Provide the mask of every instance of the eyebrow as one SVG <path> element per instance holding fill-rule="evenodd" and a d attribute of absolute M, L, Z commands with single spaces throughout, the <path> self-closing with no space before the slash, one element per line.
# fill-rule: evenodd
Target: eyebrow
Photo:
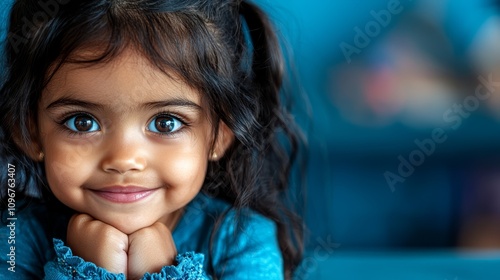
<path fill-rule="evenodd" d="M 158 101 L 141 104 L 139 106 L 144 108 L 153 109 L 164 107 L 173 106 L 186 107 L 190 107 L 197 110 L 202 111 L 202 107 L 199 105 L 189 100 L 180 98 L 174 98 L 174 99 Z M 46 108 L 47 110 L 61 107 L 72 106 L 76 106 L 85 108 L 90 109 L 99 110 L 103 109 L 103 105 L 91 102 L 81 100 L 72 98 L 61 98 L 49 104 Z"/>
<path fill-rule="evenodd" d="M 163 101 L 149 102 L 142 105 L 142 106 L 147 108 L 150 109 L 154 109 L 164 107 L 173 106 L 186 107 L 190 107 L 197 110 L 202 111 L 202 107 L 199 105 L 191 101 L 186 99 L 177 98 L 175 99 L 167 100 Z"/>
<path fill-rule="evenodd" d="M 60 107 L 71 106 L 77 106 L 92 109 L 101 109 L 102 107 L 101 105 L 94 103 L 76 99 L 70 98 L 61 98 L 49 104 L 46 108 L 47 109 L 52 109 Z"/>

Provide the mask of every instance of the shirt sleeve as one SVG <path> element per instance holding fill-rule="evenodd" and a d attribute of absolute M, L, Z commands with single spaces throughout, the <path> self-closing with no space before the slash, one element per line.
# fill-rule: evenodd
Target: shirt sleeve
<path fill-rule="evenodd" d="M 44 229 L 45 219 L 43 208 L 33 202 L 32 204 L 18 212 L 17 209 L 1 211 L 0 244 L 0 262 L 2 263 L 0 273 L 0 279 L 39 279 L 43 278 L 43 267 L 47 260 L 51 258 L 51 246 L 48 240 Z"/>
<path fill-rule="evenodd" d="M 203 267 L 204 255 L 202 254 L 191 252 L 187 252 L 189 253 L 179 254 L 176 258 L 177 265 L 173 266 L 167 266 L 163 267 L 161 271 L 153 274 L 147 273 L 144 275 L 143 279 L 148 280 L 152 280 L 169 279 L 167 280 L 184 279 L 195 280 L 210 279 L 204 274 Z"/>
<path fill-rule="evenodd" d="M 242 215 L 241 219 L 236 219 L 234 213 L 228 214 L 220 228 L 220 233 L 216 247 L 216 251 L 214 255 L 214 266 L 215 274 L 222 280 L 258 279 L 279 280 L 284 278 L 283 262 L 281 253 L 278 243 L 276 226 L 274 222 L 258 214 L 252 212 L 249 214 Z M 240 220 L 240 223 L 235 223 L 236 220 Z"/>
<path fill-rule="evenodd" d="M 120 280 L 125 279 L 125 274 L 115 274 L 107 271 L 103 268 L 96 266 L 93 262 L 88 262 L 77 256 L 73 256 L 71 249 L 65 245 L 60 239 L 53 239 L 55 254 L 56 252 L 56 257 L 47 263 L 44 268 L 45 272 L 45 279 L 66 279 L 70 278 L 75 279 L 87 279 Z"/>
<path fill-rule="evenodd" d="M 88 262 L 77 256 L 74 256 L 70 248 L 64 245 L 62 241 L 58 239 L 53 239 L 56 256 L 55 260 L 49 261 L 45 266 L 45 275 L 46 279 L 89 279 L 120 280 L 125 279 L 125 274 L 116 274 L 109 272 L 103 268 L 96 266 L 93 262 Z M 149 280 L 158 280 L 162 279 L 169 280 L 177 279 L 190 280 L 207 279 L 203 272 L 203 262 L 204 258 L 203 254 L 199 254 L 191 252 L 177 255 L 176 260 L 177 264 L 163 267 L 161 271 L 157 273 L 146 273 L 142 279 Z"/>

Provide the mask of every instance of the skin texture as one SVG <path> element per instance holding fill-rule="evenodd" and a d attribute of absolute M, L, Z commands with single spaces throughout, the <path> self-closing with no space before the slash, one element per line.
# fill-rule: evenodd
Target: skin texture
<path fill-rule="evenodd" d="M 172 264 L 176 251 L 171 232 L 182 214 L 182 208 L 193 199 L 200 190 L 205 176 L 208 161 L 221 157 L 232 141 L 232 133 L 222 122 L 212 151 L 213 129 L 199 92 L 172 75 L 167 76 L 131 49 L 107 63 L 88 66 L 66 63 L 55 74 L 43 92 L 38 108 L 33 146 L 40 147 L 44 154 L 44 161 L 48 183 L 55 196 L 62 202 L 79 213 L 72 218 L 68 226 L 68 244 L 75 254 L 113 272 L 126 274 L 132 279 L 141 277 L 146 271 L 157 272 L 162 266 Z M 151 190 L 148 196 L 136 201 L 127 203 L 111 201 L 102 197 L 102 189 L 110 186 L 127 187 L 133 186 Z M 156 120 L 167 120 L 173 131 L 159 131 Z M 85 131 L 74 132 L 82 127 Z"/>

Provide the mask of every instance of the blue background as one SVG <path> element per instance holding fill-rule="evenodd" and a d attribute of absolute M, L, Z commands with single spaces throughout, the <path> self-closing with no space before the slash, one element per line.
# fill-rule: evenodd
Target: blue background
<path fill-rule="evenodd" d="M 300 270 L 310 274 L 309 279 L 487 279 L 497 274 L 500 261 L 497 247 L 486 248 L 488 253 L 463 254 L 463 232 L 479 229 L 469 223 L 482 215 L 500 217 L 494 207 L 484 209 L 474 205 L 496 204 L 500 199 L 480 200 L 482 185 L 494 185 L 500 150 L 500 131 L 494 105 L 483 105 L 466 118 L 457 130 L 437 118 L 430 118 L 431 112 L 443 112 L 470 94 L 479 76 L 486 73 L 470 54 L 476 45 L 478 35 L 489 18 L 498 15 L 498 7 L 491 1 L 482 0 L 434 1 L 400 1 L 401 12 L 392 16 L 388 25 L 382 28 L 360 52 L 351 56 L 352 62 L 348 62 L 340 47 L 342 41 L 354 45 L 355 27 L 364 28 L 373 18 L 371 12 L 385 10 L 392 0 L 350 1 L 260 0 L 260 4 L 270 13 L 288 48 L 299 79 L 292 81 L 298 103 L 295 113 L 309 140 L 309 153 L 307 205 L 304 217 L 309 230 L 307 246 L 308 254 Z M 435 151 L 405 180 L 391 187 L 384 176 L 387 171 L 397 174 L 401 156 L 406 158 L 418 148 L 414 140 L 428 139 L 435 128 L 444 128 L 447 138 L 444 143 L 436 145 Z M 417 64 L 419 55 L 431 60 L 420 74 L 429 71 L 431 78 L 424 76 L 421 98 L 405 95 L 405 89 L 413 90 L 412 74 L 396 73 L 405 57 L 413 58 L 413 65 Z M 389 98 L 377 91 L 376 99 L 365 93 L 372 90 L 371 80 L 382 88 L 398 84 L 403 90 Z M 405 52 L 406 56 L 395 57 L 391 49 L 404 49 L 407 41 L 423 53 L 413 57 L 411 50 Z M 395 97 L 407 100 L 395 114 L 379 104 L 392 104 Z M 422 94 L 429 88 L 452 88 L 441 95 Z M 0 17 L 6 17 L 10 0 L 0 0 Z M 1 20 L 0 35 L 4 37 L 6 20 Z M 445 73 L 445 78 L 435 80 L 433 73 Z M 490 178 L 494 181 L 481 182 L 478 178 Z M 351 73 L 346 80 L 342 73 Z M 491 60 L 499 59 L 493 52 Z"/>

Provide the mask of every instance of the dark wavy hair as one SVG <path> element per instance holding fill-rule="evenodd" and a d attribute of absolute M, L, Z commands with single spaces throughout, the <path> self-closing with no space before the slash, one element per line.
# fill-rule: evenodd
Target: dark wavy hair
<path fill-rule="evenodd" d="M 40 196 L 47 185 L 42 166 L 29 159 L 15 143 L 13 135 L 19 143 L 31 143 L 30 125 L 35 122 L 37 107 L 43 88 L 61 65 L 69 61 L 91 65 L 110 61 L 127 48 L 135 49 L 163 72 L 177 74 L 186 82 L 199 90 L 210 111 L 210 116 L 215 127 L 221 120 L 231 129 L 236 139 L 220 161 L 210 163 L 202 190 L 207 194 L 229 201 L 234 209 L 252 208 L 277 223 L 279 244 L 284 261 L 285 276 L 288 280 L 301 260 L 303 248 L 303 225 L 293 209 L 294 202 L 288 199 L 290 176 L 304 142 L 291 116 L 280 101 L 283 96 L 282 83 L 285 64 L 280 45 L 271 23 L 263 11 L 254 4 L 240 0 L 109 0 L 75 1 L 68 0 L 40 1 L 18 0 L 13 5 L 5 50 L 6 69 L 0 93 L 1 159 L 19 163 L 17 170 L 19 192 L 28 197 Z M 93 58 L 75 60 L 73 55 L 76 50 L 99 45 L 100 51 Z M 6 189 L 1 189 L 1 195 L 5 198 Z"/>

